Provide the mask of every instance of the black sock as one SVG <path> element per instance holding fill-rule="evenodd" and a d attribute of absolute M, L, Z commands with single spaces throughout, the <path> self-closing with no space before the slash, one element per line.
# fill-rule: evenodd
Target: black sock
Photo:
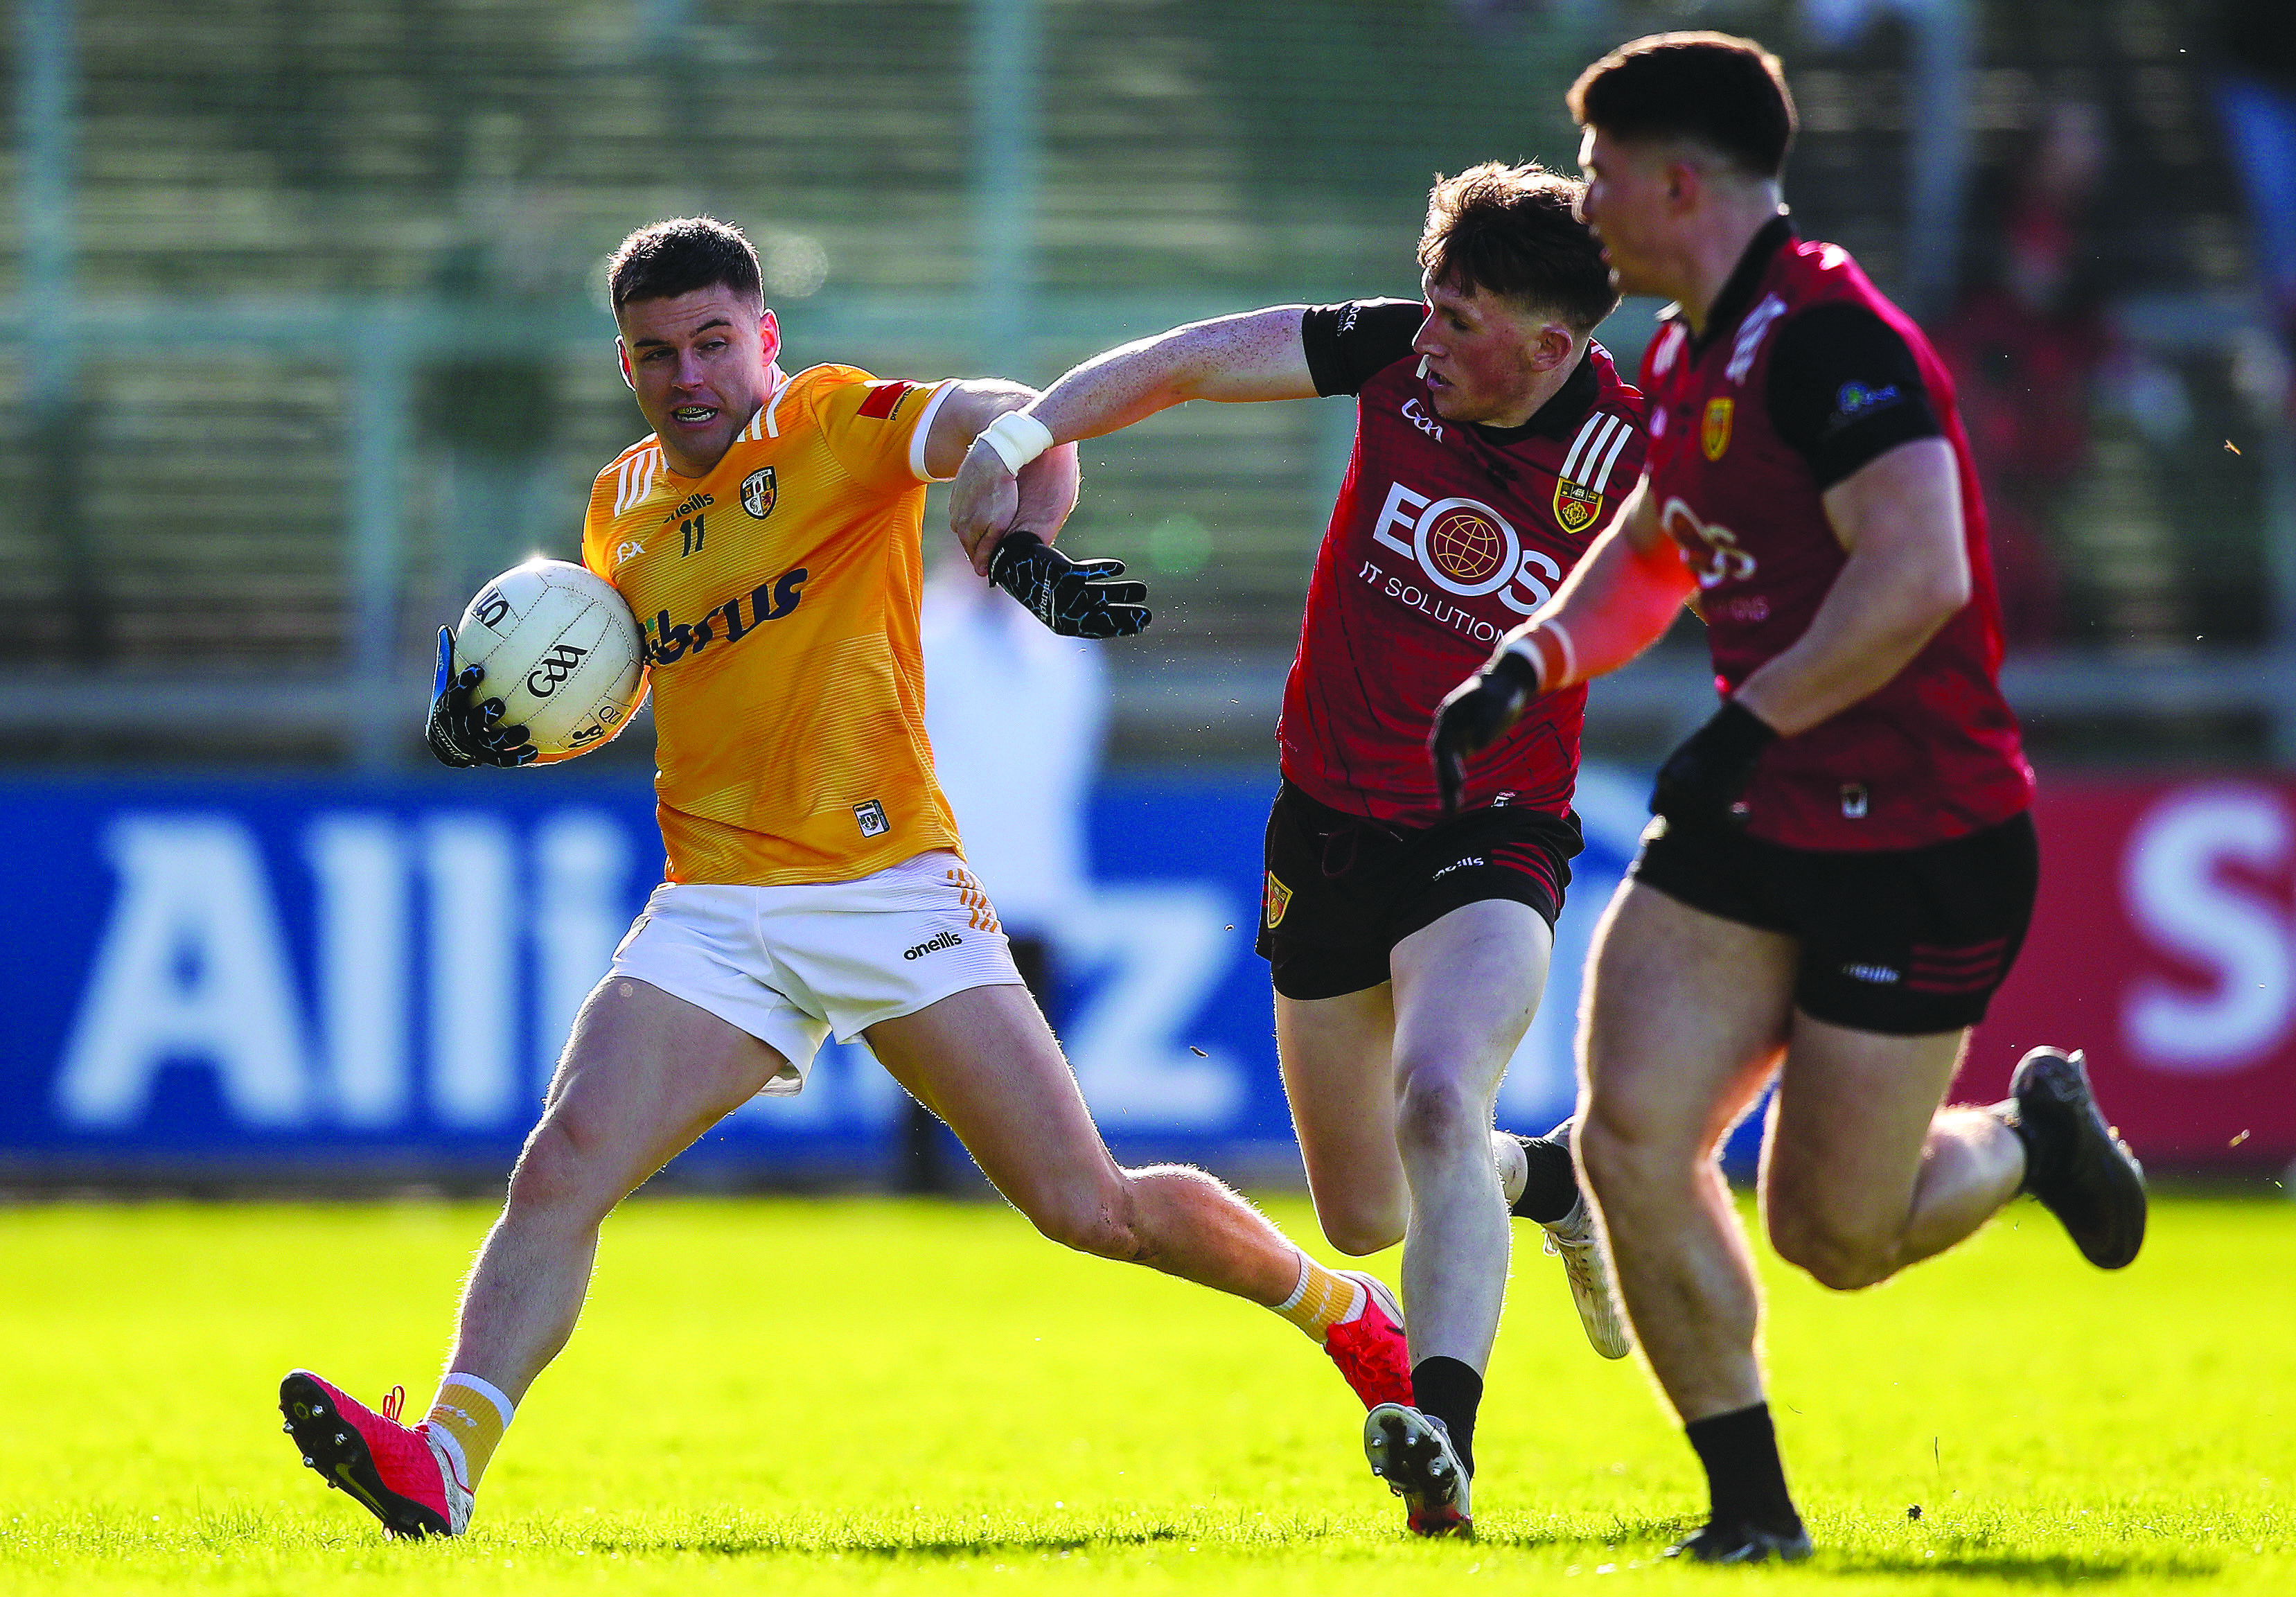
<path fill-rule="evenodd" d="M 1514 1216 L 1549 1224 L 1565 1218 L 1578 1200 L 1578 1185 L 1570 1142 L 1571 1122 L 1567 1121 L 1542 1138 L 1516 1136 L 1526 1154 L 1527 1174 L 1523 1189 L 1509 1210 Z"/>
<path fill-rule="evenodd" d="M 1787 1534 L 1800 1531 L 1802 1525 L 1788 1493 L 1767 1403 L 1758 1403 L 1752 1406 L 1689 1423 L 1685 1432 L 1705 1469 L 1709 1479 L 1711 1521 L 1718 1524 L 1742 1524 Z"/>
<path fill-rule="evenodd" d="M 1472 1436 L 1484 1380 L 1471 1365 L 1451 1357 L 1437 1355 L 1420 1361 L 1412 1372 L 1414 1405 L 1422 1413 L 1443 1421 L 1461 1462 L 1470 1477 L 1473 1475 Z"/>

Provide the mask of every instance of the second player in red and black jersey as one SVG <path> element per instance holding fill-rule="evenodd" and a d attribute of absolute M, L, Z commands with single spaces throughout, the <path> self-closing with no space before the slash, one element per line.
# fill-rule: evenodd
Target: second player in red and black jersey
<path fill-rule="evenodd" d="M 1645 356 L 1652 459 L 1608 532 L 1549 603 L 1443 704 L 1431 746 L 1446 778 L 1536 698 L 1617 667 L 1668 629 L 1687 598 L 1706 622 L 1721 704 L 1660 768 L 1643 848 L 1603 923 L 1586 987 L 1580 1152 L 1601 1202 L 1624 1294 L 1650 1364 L 1709 1475 L 1709 1522 L 1674 1552 L 1724 1563 L 1807 1556 L 1812 1545 L 1784 1480 L 1756 1348 L 1759 1290 L 1713 1162 L 1717 1141 L 1775 1080 L 1760 1178 L 1763 1217 L 1779 1255 L 1838 1290 L 1871 1286 L 1966 1237 L 2021 1188 L 2052 1208 L 2091 1262 L 2115 1269 L 2134 1259 L 2145 1227 L 2142 1175 L 2095 1102 L 2077 1052 L 2034 1048 L 1992 1106 L 1946 1103 L 1971 1036 L 2025 936 L 2038 875 L 2030 769 L 1996 678 L 2001 646 L 1983 509 L 1948 376 L 1920 332 L 1837 246 L 1798 240 L 1784 213 L 1782 176 L 1795 127 L 1779 61 L 1751 41 L 1688 32 L 1637 39 L 1588 68 L 1570 93 L 1588 181 L 1581 203 L 1620 288 L 1675 302 Z"/>
<path fill-rule="evenodd" d="M 1496 1084 L 1535 1012 L 1579 832 L 1570 810 L 1584 695 L 1555 694 L 1464 771 L 1464 813 L 1449 819 L 1425 758 L 1429 719 L 1445 692 L 1554 593 L 1607 525 L 1644 463 L 1640 400 L 1590 336 L 1618 299 L 1576 205 L 1579 185 L 1538 168 L 1489 165 L 1437 183 L 1418 253 L 1424 299 L 1277 307 L 1177 329 L 1086 361 L 1045 392 L 1007 430 L 1040 428 L 1014 449 L 1100 435 L 1189 398 L 1235 402 L 1355 395 L 1358 421 L 1350 465 L 1317 554 L 1279 722 L 1282 781 L 1267 824 L 1258 949 L 1271 963 L 1280 1063 L 1320 1222 L 1335 1247 L 1360 1255 L 1402 1241 L 1415 1405 L 1382 1405 L 1366 1418 L 1365 1449 L 1375 1471 L 1405 1499 L 1413 1529 L 1439 1535 L 1467 1525 L 1473 1423 L 1505 1290 L 1510 1212 L 1539 1222 L 1565 1259 L 1584 1326 L 1600 1352 L 1622 1357 L 1629 1346 L 1564 1137 L 1494 1134 Z M 1010 476 L 978 450 L 956 484 L 952 515 L 978 566 L 1013 517 Z"/>
<path fill-rule="evenodd" d="M 1591 340 L 1559 389 L 1521 424 L 1505 428 L 1439 417 L 1414 341 L 1429 311 L 1416 301 L 1366 300 L 1306 310 L 1300 335 L 1317 393 L 1357 397 L 1358 421 L 1349 465 L 1316 562 L 1278 732 L 1284 778 L 1327 808 L 1398 829 L 1431 827 L 1445 817 L 1426 758 L 1427 726 L 1441 697 L 1554 592 L 1611 518 L 1643 466 L 1642 398 Z M 1546 697 L 1509 734 L 1468 766 L 1465 808 L 1517 805 L 1558 817 L 1568 814 L 1578 765 L 1585 689 Z"/>
<path fill-rule="evenodd" d="M 1923 335 L 1839 246 L 1800 240 L 1782 215 L 1758 233 L 1695 337 L 1678 312 L 1669 315 L 1645 355 L 1644 376 L 1654 414 L 1649 489 L 1663 530 L 1682 548 L 1696 576 L 1719 689 L 1726 694 L 1802 637 L 1849 558 L 1824 510 L 1823 495 L 1878 457 L 1917 438 L 1944 438 L 1953 451 L 1971 597 L 1889 682 L 1815 726 L 1764 749 L 1742 799 L 1748 836 L 1800 848 L 1860 851 L 1910 848 L 1979 832 L 2025 811 L 2034 790 L 2014 717 L 1997 685 L 2002 641 L 1983 504 L 1948 376 Z"/>

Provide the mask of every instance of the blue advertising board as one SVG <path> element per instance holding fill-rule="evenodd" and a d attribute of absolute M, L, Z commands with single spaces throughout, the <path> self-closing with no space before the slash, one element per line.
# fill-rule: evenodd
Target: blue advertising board
<path fill-rule="evenodd" d="M 298 1171 L 504 1169 L 530 1125 L 569 1022 L 660 873 L 660 848 L 644 780 L 528 774 L 380 783 L 347 778 L 21 781 L 0 785 L 12 859 L 0 879 L 0 951 L 15 979 L 14 1002 L 0 1011 L 0 1163 L 20 1169 Z M 1267 778 L 1110 780 L 1091 802 L 1091 892 L 1050 934 L 1061 985 L 1053 1008 L 1086 1097 L 1119 1155 L 1264 1167 L 1290 1143 L 1265 967 L 1253 954 Z M 750 1178 L 880 1172 L 890 1157 L 904 1097 L 859 1044 L 828 1047 L 803 1094 L 751 1102 L 686 1157 L 734 1165 Z M 1568 1112 L 1572 1093 L 1570 1040 L 1587 938 L 1625 865 L 1642 817 L 1639 786 L 1596 768 L 1581 785 L 1587 834 L 1542 1010 L 1502 1089 L 1501 1124 L 1541 1130 Z"/>

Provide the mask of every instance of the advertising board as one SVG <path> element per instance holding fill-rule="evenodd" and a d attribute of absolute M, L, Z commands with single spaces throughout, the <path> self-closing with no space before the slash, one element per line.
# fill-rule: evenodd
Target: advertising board
<path fill-rule="evenodd" d="M 660 873 L 660 843 L 646 782 L 520 774 L 378 785 L 348 780 L 19 782 L 0 788 L 15 864 L 0 880 L 0 954 L 16 978 L 17 1002 L 0 1013 L 0 1160 L 20 1169 L 339 1173 L 504 1169 L 530 1125 L 570 1021 Z M 1091 891 L 1050 933 L 1060 984 L 1052 1007 L 1094 1112 L 1121 1154 L 1260 1168 L 1291 1156 L 1265 967 L 1252 953 L 1267 783 L 1235 777 L 1110 782 L 1094 797 Z M 752 1101 L 686 1157 L 756 1179 L 871 1176 L 888 1164 L 904 1099 L 862 1044 L 830 1045 L 801 1095 Z M 1502 1117 L 1542 1130 L 1570 1110 L 1570 1020 L 1587 930 L 1623 866 L 1639 816 L 1624 788 L 1596 773 L 1590 790 L 1616 789 L 1623 831 L 1592 825 L 1547 1005 L 1511 1072 Z"/>

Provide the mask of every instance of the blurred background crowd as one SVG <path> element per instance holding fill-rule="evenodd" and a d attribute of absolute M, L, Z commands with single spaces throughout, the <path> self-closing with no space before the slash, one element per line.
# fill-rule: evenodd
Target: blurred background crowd
<path fill-rule="evenodd" d="M 412 717 L 376 715 L 375 692 L 415 680 L 430 629 L 490 573 L 534 549 L 570 557 L 590 475 L 642 427 L 611 363 L 597 263 L 630 225 L 693 209 L 737 220 L 758 242 L 794 364 L 836 358 L 903 375 L 991 372 L 1041 381 L 1118 337 L 1256 303 L 1415 291 L 1411 248 L 1430 176 L 1492 156 L 1573 163 L 1561 89 L 1593 54 L 1641 30 L 1707 25 L 1755 35 L 1784 56 L 1804 119 L 1788 192 L 1805 231 L 1845 243 L 1948 350 L 1987 480 L 2020 698 L 2046 760 L 2272 758 L 2292 749 L 2281 647 L 2296 629 L 2296 501 L 2287 442 L 2296 299 L 2296 8 L 2263 0 L 1306 0 L 1242 5 L 1191 0 L 20 0 L 12 41 L 16 135 L 0 446 L 0 744 L 11 761 L 402 763 L 418 757 Z M 1113 755 L 1127 763 L 1264 758 L 1280 671 L 1352 419 L 1342 403 L 1168 417 L 1094 452 L 1073 539 L 1144 568 L 1160 598 L 1150 643 L 1111 654 Z M 1700 672 L 1661 662 L 1614 692 L 1596 741 L 1638 758 L 1696 711 Z M 1653 307 L 1629 303 L 1603 335 L 1623 357 L 1639 352 Z"/>

